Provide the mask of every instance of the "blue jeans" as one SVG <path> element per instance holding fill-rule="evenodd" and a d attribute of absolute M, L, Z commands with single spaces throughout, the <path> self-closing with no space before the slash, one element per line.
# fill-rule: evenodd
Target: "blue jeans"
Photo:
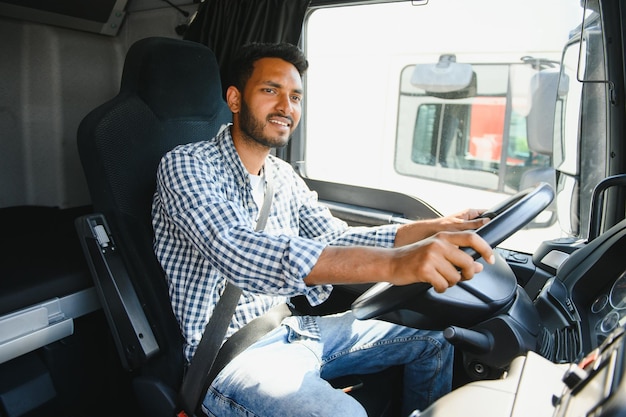
<path fill-rule="evenodd" d="M 451 389 L 453 357 L 453 348 L 443 337 L 441 332 L 418 330 L 377 320 L 358 321 L 350 312 L 319 317 L 287 317 L 283 324 L 266 335 L 232 360 L 215 378 L 203 402 L 203 410 L 211 417 L 245 416 L 250 417 L 312 417 L 367 417 L 366 412 L 359 402 L 341 390 L 332 387 L 327 380 L 346 375 L 373 373 L 394 365 L 404 365 L 403 416 L 415 409 L 424 409 Z M 320 333 L 310 331 L 310 326 L 316 326 Z"/>

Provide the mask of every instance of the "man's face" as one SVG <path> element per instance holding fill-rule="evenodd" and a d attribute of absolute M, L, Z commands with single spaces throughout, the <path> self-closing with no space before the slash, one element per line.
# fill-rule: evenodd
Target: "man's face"
<path fill-rule="evenodd" d="M 291 134 L 299 122 L 301 115 L 301 103 L 303 95 L 302 80 L 296 68 L 291 64 L 279 58 L 262 58 L 255 63 L 253 72 L 242 93 L 239 114 L 240 129 L 244 135 L 264 146 L 275 148 L 285 146 L 288 142 Z"/>

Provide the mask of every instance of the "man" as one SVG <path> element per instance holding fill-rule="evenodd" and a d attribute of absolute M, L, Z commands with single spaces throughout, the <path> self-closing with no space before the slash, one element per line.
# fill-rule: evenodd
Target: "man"
<path fill-rule="evenodd" d="M 245 46 L 233 64 L 232 81 L 225 98 L 233 114 L 233 122 L 208 141 L 184 145 L 166 154 L 159 167 L 153 210 L 155 250 L 168 278 L 173 310 L 178 319 L 186 341 L 185 354 L 190 361 L 227 280 L 244 290 L 226 337 L 256 317 L 294 296 L 303 294 L 315 306 L 328 298 L 333 284 L 388 282 L 398 285 L 428 281 L 439 293 L 463 279 L 470 279 L 483 267 L 458 247 L 471 247 L 491 263 L 494 255 L 488 244 L 473 231 L 488 220 L 476 218 L 481 212 L 473 209 L 453 216 L 415 222 L 407 225 L 387 225 L 373 228 L 351 227 L 333 217 L 288 164 L 270 155 L 270 149 L 286 145 L 300 119 L 303 94 L 302 76 L 309 65 L 302 53 L 293 45 L 257 44 Z M 417 330 L 377 320 L 357 321 L 350 312 L 324 317 L 292 316 L 230 362 L 215 378 L 202 404 L 209 416 L 225 417 L 230 416 L 367 416 L 361 405 L 348 395 L 331 387 L 327 380 L 346 374 L 373 372 L 394 365 L 405 364 L 403 412 L 425 407 L 451 389 L 453 350 L 439 332 Z M 255 225 L 263 199 L 266 181 L 272 181 L 274 190 L 271 211 L 264 232 L 255 232 Z M 339 93 L 334 99 L 350 100 Z"/>

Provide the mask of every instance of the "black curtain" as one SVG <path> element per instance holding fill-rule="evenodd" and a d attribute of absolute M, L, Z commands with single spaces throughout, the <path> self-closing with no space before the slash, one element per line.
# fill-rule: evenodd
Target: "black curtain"
<path fill-rule="evenodd" d="M 200 5 L 196 15 L 185 33 L 184 38 L 204 44 L 213 50 L 220 66 L 221 77 L 224 83 L 228 78 L 226 73 L 231 58 L 236 50 L 244 44 L 252 42 L 286 42 L 298 45 L 305 13 L 311 0 L 205 0 Z"/>

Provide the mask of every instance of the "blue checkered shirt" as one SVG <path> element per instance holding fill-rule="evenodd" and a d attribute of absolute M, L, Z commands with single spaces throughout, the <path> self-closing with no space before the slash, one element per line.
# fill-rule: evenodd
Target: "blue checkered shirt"
<path fill-rule="evenodd" d="M 332 289 L 331 285 L 307 286 L 304 282 L 326 245 L 350 245 L 393 246 L 397 226 L 389 225 L 374 228 L 350 227 L 343 221 L 332 216 L 329 210 L 317 201 L 317 194 L 311 191 L 288 163 L 271 155 L 266 158 L 266 172 L 272 176 L 274 193 L 270 214 L 264 232 L 255 232 L 255 223 L 260 211 L 253 198 L 249 177 L 234 147 L 229 128 L 225 128 L 211 140 L 179 146 L 162 157 L 157 174 L 157 186 L 153 201 L 152 216 L 155 235 L 154 249 L 167 277 L 172 307 L 185 339 L 185 355 L 190 361 L 201 338 L 203 331 L 228 280 L 242 289 L 243 293 L 229 327 L 226 337 L 279 303 L 288 302 L 290 297 L 304 294 L 312 305 L 317 305 L 328 297 Z"/>

